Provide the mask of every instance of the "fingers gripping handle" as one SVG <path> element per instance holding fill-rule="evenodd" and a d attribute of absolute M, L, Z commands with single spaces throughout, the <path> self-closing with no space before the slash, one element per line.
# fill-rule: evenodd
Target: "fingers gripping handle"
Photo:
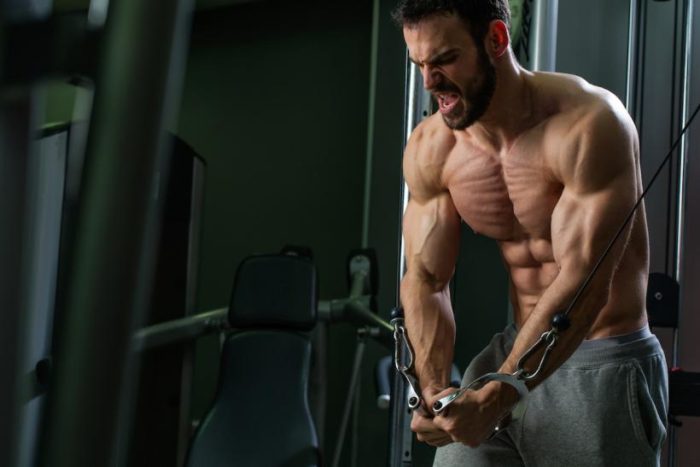
<path fill-rule="evenodd" d="M 497 381 L 502 382 L 511 386 L 519 393 L 519 400 L 513 411 L 513 419 L 517 419 L 521 415 L 524 398 L 529 392 L 525 382 L 514 375 L 502 373 L 488 373 L 476 379 L 466 387 L 460 388 L 449 395 L 442 398 L 435 402 L 432 408 L 435 415 L 442 413 L 451 403 L 468 390 L 478 390 L 490 381 Z"/>
<path fill-rule="evenodd" d="M 523 380 L 515 376 L 504 373 L 487 373 L 471 382 L 467 387 L 457 389 L 456 391 L 449 395 L 444 397 L 433 404 L 433 412 L 436 416 L 444 413 L 448 406 L 467 391 L 480 389 L 490 381 L 499 381 L 510 385 L 514 387 L 520 397 L 510 413 L 497 422 L 489 439 L 495 436 L 509 425 L 511 421 L 521 418 L 525 412 L 526 402 L 525 397 L 530 392 Z"/>
<path fill-rule="evenodd" d="M 467 386 L 459 389 L 435 402 L 432 408 L 433 413 L 437 416 L 445 413 L 448 406 L 468 390 L 478 390 L 490 381 L 498 381 L 509 385 L 516 389 L 519 395 L 519 399 L 514 409 L 498 422 L 489 438 L 493 438 L 497 434 L 508 426 L 511 421 L 519 419 L 524 414 L 525 408 L 525 396 L 530 392 L 523 380 L 514 375 L 501 373 L 488 373 L 478 378 Z"/>

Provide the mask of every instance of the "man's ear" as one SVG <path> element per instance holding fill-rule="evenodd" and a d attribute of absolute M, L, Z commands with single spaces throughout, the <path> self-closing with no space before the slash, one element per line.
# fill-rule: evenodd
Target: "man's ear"
<path fill-rule="evenodd" d="M 494 20 L 489 24 L 489 28 L 485 38 L 485 46 L 491 56 L 495 58 L 500 58 L 507 50 L 510 44 L 510 38 L 508 28 L 505 22 L 501 20 Z"/>

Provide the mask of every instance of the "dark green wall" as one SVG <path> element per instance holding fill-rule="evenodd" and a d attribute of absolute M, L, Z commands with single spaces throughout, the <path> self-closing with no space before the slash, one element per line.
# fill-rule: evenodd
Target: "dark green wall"
<path fill-rule="evenodd" d="M 306 245 L 313 249 L 320 277 L 321 299 L 346 295 L 345 262 L 349 250 L 360 247 L 366 152 L 371 24 L 371 3 L 366 1 L 337 6 L 324 2 L 300 1 L 296 2 L 265 2 L 203 12 L 196 15 L 180 116 L 179 135 L 207 160 L 198 293 L 198 310 L 206 310 L 227 305 L 235 266 L 248 254 L 278 251 L 286 243 Z M 328 339 L 328 402 L 325 456 L 330 459 L 348 381 L 355 342 L 353 327 L 333 326 Z M 218 366 L 218 341 L 213 338 L 198 341 L 193 417 L 200 418 L 209 405 L 216 385 Z"/>

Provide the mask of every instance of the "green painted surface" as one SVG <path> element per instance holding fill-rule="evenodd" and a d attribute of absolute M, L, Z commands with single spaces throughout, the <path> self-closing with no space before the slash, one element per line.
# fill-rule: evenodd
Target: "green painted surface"
<path fill-rule="evenodd" d="M 180 115 L 179 135 L 207 160 L 198 293 L 198 310 L 207 310 L 227 304 L 235 268 L 245 255 L 278 251 L 285 244 L 307 245 L 313 249 L 320 277 L 321 299 L 346 295 L 345 262 L 348 252 L 361 244 L 362 204 L 366 145 L 371 3 L 367 0 L 342 7 L 317 5 L 313 2 L 279 5 L 275 10 L 255 4 L 199 15 L 195 24 Z M 355 340 L 351 326 L 333 326 L 328 341 L 328 403 L 324 455 L 330 459 L 347 386 Z M 216 338 L 198 341 L 193 408 L 193 416 L 199 419 L 209 406 L 216 385 L 218 358 Z"/>

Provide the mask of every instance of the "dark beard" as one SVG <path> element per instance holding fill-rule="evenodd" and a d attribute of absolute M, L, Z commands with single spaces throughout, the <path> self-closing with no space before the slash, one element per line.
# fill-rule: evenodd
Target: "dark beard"
<path fill-rule="evenodd" d="M 462 101 L 467 101 L 471 104 L 468 108 L 465 104 L 463 113 L 455 117 L 442 116 L 445 123 L 450 129 L 457 130 L 462 130 L 470 126 L 485 114 L 489 106 L 495 90 L 496 80 L 495 68 L 490 62 L 486 54 L 485 50 L 480 50 L 479 57 L 479 61 L 483 79 L 481 83 L 474 89 L 465 89 L 466 98 Z"/>

